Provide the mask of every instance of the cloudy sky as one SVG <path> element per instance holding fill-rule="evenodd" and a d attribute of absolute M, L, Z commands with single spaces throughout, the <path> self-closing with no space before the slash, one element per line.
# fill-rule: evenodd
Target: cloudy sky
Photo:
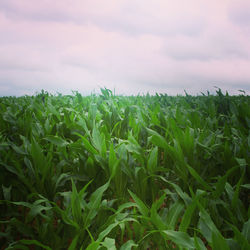
<path fill-rule="evenodd" d="M 70 94 L 73 89 L 85 94 L 93 92 L 98 93 L 100 87 L 106 87 L 121 94 L 155 93 L 184 94 L 184 89 L 191 94 L 198 94 L 207 90 L 214 91 L 214 86 L 219 86 L 223 91 L 227 91 L 232 94 L 238 94 L 239 89 L 244 90 L 250 95 L 250 0 L 213 0 L 207 1 L 195 0 L 67 0 L 0 0 L 0 95 L 16 95 L 33 94 L 43 89 L 53 93 L 59 92 L 65 94 Z"/>

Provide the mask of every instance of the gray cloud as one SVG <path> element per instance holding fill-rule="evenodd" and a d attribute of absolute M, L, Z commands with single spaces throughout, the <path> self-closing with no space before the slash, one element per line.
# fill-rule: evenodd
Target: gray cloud
<path fill-rule="evenodd" d="M 21 71 L 36 72 L 34 71 L 41 72 L 46 72 L 50 71 L 48 69 L 44 69 L 39 66 L 29 65 L 24 65 L 17 62 L 18 63 L 12 62 L 8 62 L 0 61 L 0 72 L 3 71 Z"/>
<path fill-rule="evenodd" d="M 16 96 L 29 95 L 33 95 L 38 90 L 39 91 L 36 86 L 36 88 L 31 88 L 24 83 L 20 84 L 20 82 L 18 83 L 8 77 L 9 78 L 4 77 L 0 77 L 0 96 Z"/>
<path fill-rule="evenodd" d="M 150 10 L 137 3 L 132 6 L 131 8 L 132 2 L 122 3 L 114 10 L 101 12 L 82 8 L 81 1 L 76 1 L 77 5 L 81 8 L 77 9 L 66 8 L 68 7 L 64 4 L 68 2 L 62 1 L 57 5 L 57 9 L 52 3 L 40 1 L 35 9 L 27 6 L 32 3 L 27 0 L 20 0 L 19 4 L 13 0 L 1 0 L 0 5 L 0 11 L 4 13 L 9 18 L 19 20 L 53 22 L 67 22 L 82 25 L 94 24 L 95 25 L 106 31 L 113 32 L 122 32 L 128 35 L 155 34 L 156 35 L 170 36 L 180 34 L 188 36 L 196 36 L 203 32 L 206 26 L 206 22 L 203 16 L 197 13 L 190 13 L 187 11 L 180 12 L 180 15 L 173 16 L 170 9 L 166 9 L 165 15 L 154 13 L 155 14 L 150 13 Z"/>
<path fill-rule="evenodd" d="M 194 44 L 191 46 L 186 46 L 184 43 L 184 46 L 170 48 L 169 46 L 165 46 L 165 48 L 163 48 L 163 52 L 167 55 L 176 60 L 187 61 L 193 60 L 202 61 L 210 61 L 215 60 L 240 58 L 245 60 L 249 60 L 250 58 L 250 53 L 240 46 L 240 43 L 235 42 L 230 44 L 222 43 L 220 41 L 214 42 L 216 41 L 212 41 L 211 44 L 207 43 L 202 46 L 202 44 Z"/>
<path fill-rule="evenodd" d="M 68 0 L 41 1 L 25 0 L 0 0 L 0 33 L 4 35 L 0 36 L 0 92 L 6 94 L 17 93 L 22 94 L 26 89 L 28 93 L 45 89 L 51 92 L 71 93 L 71 89 L 86 92 L 105 86 L 111 89 L 116 88 L 117 92 L 126 94 L 147 93 L 166 93 L 170 94 L 183 93 L 183 89 L 193 94 L 212 89 L 214 85 L 233 92 L 242 87 L 249 92 L 250 69 L 250 51 L 247 14 L 241 20 L 242 7 L 232 8 L 232 1 L 215 1 L 204 2 L 177 0 L 156 0 L 152 1 L 132 0 L 121 1 L 113 0 L 103 3 L 96 0 L 75 0 L 74 4 Z"/>
<path fill-rule="evenodd" d="M 233 23 L 241 27 L 249 28 L 249 32 L 250 30 L 250 3 L 249 1 L 245 1 L 239 0 L 239 3 L 237 0 L 237 4 L 235 3 L 231 6 L 230 6 L 228 14 L 229 20 Z M 240 6 L 239 4 L 240 2 Z"/>
<path fill-rule="evenodd" d="M 125 14 L 124 12 L 123 16 L 117 16 L 109 18 L 99 19 L 93 19 L 92 22 L 101 28 L 107 31 L 111 31 L 122 32 L 131 35 L 151 34 L 161 36 L 175 36 L 181 34 L 187 36 L 197 36 L 203 32 L 206 25 L 204 20 L 200 17 L 181 17 L 169 19 L 164 20 L 155 16 L 144 16 L 143 13 L 140 13 L 130 17 Z"/>
<path fill-rule="evenodd" d="M 42 8 L 39 12 L 39 9 L 29 10 L 29 8 L 25 8 L 25 4 L 26 5 L 30 3 L 28 1 L 24 1 L 20 0 L 19 5 L 16 5 L 16 2 L 12 0 L 1 0 L 0 5 L 0 11 L 5 14 L 5 16 L 15 20 L 22 20 L 22 19 L 26 20 L 41 21 L 45 21 L 47 22 L 52 21 L 65 22 L 70 20 L 70 17 L 66 12 L 55 9 L 47 8 Z M 24 5 L 21 7 L 20 3 Z"/>

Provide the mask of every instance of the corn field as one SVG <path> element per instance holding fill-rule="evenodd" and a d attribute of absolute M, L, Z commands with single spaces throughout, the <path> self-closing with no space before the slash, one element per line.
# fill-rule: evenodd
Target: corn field
<path fill-rule="evenodd" d="M 214 96 L 209 93 L 198 96 L 170 96 L 161 94 L 138 96 L 119 96 L 104 88 L 100 95 L 92 94 L 85 97 L 75 91 L 72 95 L 50 94 L 44 91 L 33 96 L 5 97 L 0 98 L 0 232 L 0 249 L 80 249 L 85 250 L 174 249 L 250 249 L 250 168 L 250 97 L 243 94 L 235 96 L 224 94 L 219 88 Z"/>

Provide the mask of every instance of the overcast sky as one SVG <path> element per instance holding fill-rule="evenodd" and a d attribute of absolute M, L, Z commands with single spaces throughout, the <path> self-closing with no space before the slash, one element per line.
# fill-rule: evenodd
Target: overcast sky
<path fill-rule="evenodd" d="M 0 0 L 0 95 L 17 95 L 34 94 L 42 89 L 55 93 L 71 94 L 74 89 L 86 95 L 94 91 L 98 93 L 100 87 L 106 87 L 121 94 L 155 93 L 184 94 L 184 89 L 191 94 L 198 94 L 207 90 L 213 91 L 216 85 L 224 91 L 228 90 L 229 94 L 238 94 L 239 89 L 244 90 L 250 95 L 250 0 L 243 0 L 142 0 L 13 0 Z"/>

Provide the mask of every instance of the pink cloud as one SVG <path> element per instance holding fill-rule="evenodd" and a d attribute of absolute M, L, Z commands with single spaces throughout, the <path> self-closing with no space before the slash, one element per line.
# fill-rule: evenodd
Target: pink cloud
<path fill-rule="evenodd" d="M 250 93 L 250 52 L 248 22 L 245 18 L 238 22 L 238 13 L 243 13 L 246 6 L 246 1 L 220 1 L 198 2 L 194 0 L 186 1 L 157 0 L 153 1 L 109 1 L 105 2 L 95 0 L 81 1 L 57 0 L 53 1 L 9 0 L 1 0 L 0 5 L 0 33 L 4 35 L 0 36 L 0 89 L 7 94 L 20 89 L 19 93 L 34 91 L 44 88 L 53 91 L 69 92 L 73 89 L 81 91 L 90 91 L 100 86 L 115 87 L 123 93 L 154 92 L 183 93 L 183 88 L 189 89 L 193 93 L 198 93 L 202 90 L 211 88 L 217 83 L 234 94 L 241 85 Z M 6 89 L 6 81 L 10 87 Z"/>

